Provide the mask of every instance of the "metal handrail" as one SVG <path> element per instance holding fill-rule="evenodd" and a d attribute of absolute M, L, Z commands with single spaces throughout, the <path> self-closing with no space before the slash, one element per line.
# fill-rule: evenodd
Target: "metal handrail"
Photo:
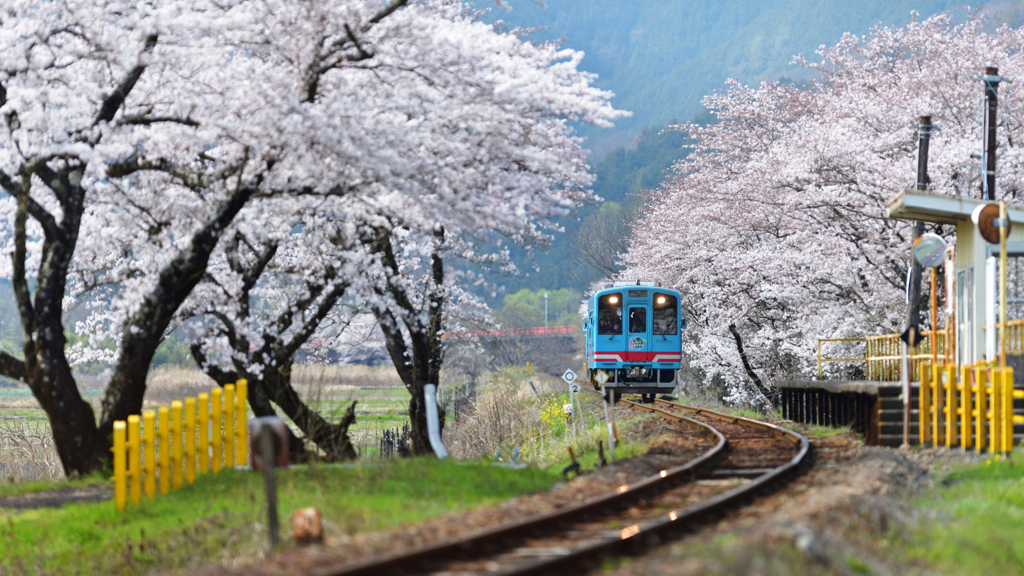
<path fill-rule="evenodd" d="M 823 364 L 829 362 L 865 362 L 866 379 L 877 381 L 899 381 L 901 372 L 902 354 L 900 334 L 886 334 L 882 335 L 856 338 L 818 338 L 818 379 L 823 379 Z M 921 362 L 934 359 L 931 344 L 934 338 L 938 345 L 938 354 L 945 355 L 947 345 L 947 337 L 943 330 L 924 332 L 924 341 L 908 354 L 911 374 L 917 374 L 917 366 Z M 841 358 L 824 358 L 822 348 L 824 342 L 865 342 L 865 353 L 863 357 Z M 1024 319 L 1020 323 L 1022 348 L 1024 348 Z"/>

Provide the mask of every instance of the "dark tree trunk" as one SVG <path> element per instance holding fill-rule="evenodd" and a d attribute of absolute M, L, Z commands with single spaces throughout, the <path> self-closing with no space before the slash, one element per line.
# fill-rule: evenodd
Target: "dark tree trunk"
<path fill-rule="evenodd" d="M 771 398 L 771 392 L 763 383 L 761 379 L 754 370 L 743 347 L 742 340 L 735 324 L 730 324 L 729 329 L 733 337 L 745 371 L 750 378 L 758 392 L 761 394 L 767 404 L 765 408 L 770 410 L 773 406 Z"/>
<path fill-rule="evenodd" d="M 429 291 L 426 311 L 417 309 L 399 281 L 399 269 L 389 231 L 381 231 L 372 243 L 372 249 L 379 254 L 386 271 L 387 291 L 405 314 L 402 321 L 409 336 L 408 343 L 394 314 L 382 304 L 374 308 L 374 314 L 384 334 L 387 349 L 399 375 L 411 396 L 409 406 L 411 449 L 412 456 L 433 454 L 429 441 L 425 407 L 424 388 L 426 384 L 439 384 L 439 375 L 443 360 L 440 338 L 444 301 L 443 293 L 444 267 L 440 253 L 444 232 L 440 229 L 434 234 L 437 244 L 432 258 L 431 275 L 432 286 Z M 443 411 L 439 408 L 439 423 L 443 427 Z"/>
<path fill-rule="evenodd" d="M 25 361 L 6 355 L 0 367 L 8 377 L 20 377 L 29 387 L 48 416 L 56 449 L 66 475 L 70 477 L 85 474 L 97 468 L 103 461 L 95 456 L 103 443 L 97 432 L 94 413 L 91 406 L 82 398 L 64 352 L 66 342 L 62 319 L 62 306 L 66 285 L 66 278 L 82 219 L 85 191 L 71 182 L 71 173 L 83 170 L 80 164 L 72 162 L 55 171 L 44 165 L 35 167 L 36 173 L 47 182 L 60 202 L 63 213 L 60 222 L 30 197 L 31 177 L 24 177 L 20 187 L 3 177 L 3 187 L 17 196 L 18 204 L 15 225 L 12 284 L 25 338 L 23 350 Z M 44 241 L 34 294 L 28 288 L 26 269 L 27 247 L 26 221 L 30 214 L 44 229 Z"/>
<path fill-rule="evenodd" d="M 112 377 L 103 397 L 100 433 L 109 439 L 115 421 L 122 420 L 141 411 L 148 372 L 157 348 L 163 340 L 164 333 L 178 309 L 204 274 L 210 257 L 222 233 L 255 192 L 254 187 L 243 187 L 235 191 L 221 206 L 215 216 L 193 235 L 190 245 L 162 270 L 157 284 L 145 298 L 141 307 L 125 324 L 120 347 L 121 351 Z M 105 458 L 108 444 L 101 448 Z"/>
<path fill-rule="evenodd" d="M 325 420 L 317 411 L 312 409 L 301 399 L 291 383 L 293 361 L 289 358 L 285 360 L 279 360 L 275 366 L 264 371 L 261 383 L 266 389 L 270 400 L 280 408 L 306 435 L 318 447 L 323 450 L 329 460 L 351 460 L 357 458 L 357 453 L 348 436 L 348 429 L 355 419 L 356 400 L 352 402 L 341 419 L 337 424 L 332 424 Z"/>

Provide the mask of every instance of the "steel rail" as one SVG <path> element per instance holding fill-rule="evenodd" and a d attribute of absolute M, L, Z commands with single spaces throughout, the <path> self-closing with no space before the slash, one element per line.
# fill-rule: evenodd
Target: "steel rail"
<path fill-rule="evenodd" d="M 543 560 L 502 572 L 506 576 L 518 576 L 546 574 L 571 568 L 578 570 L 581 563 L 603 556 L 627 553 L 633 548 L 652 538 L 658 538 L 661 533 L 681 528 L 685 523 L 695 521 L 738 502 L 799 466 L 809 451 L 809 440 L 799 433 L 767 423 L 743 417 L 732 416 L 705 409 L 692 407 L 658 399 L 657 403 L 708 417 L 768 430 L 781 435 L 791 437 L 799 447 L 797 454 L 788 462 L 758 477 L 746 484 L 732 489 L 699 503 L 663 514 L 656 518 L 628 526 L 619 531 L 617 537 L 610 537 L 601 542 L 575 549 L 568 554 L 556 558 Z M 645 410 L 665 414 L 669 412 L 651 406 L 625 401 L 632 406 Z"/>
<path fill-rule="evenodd" d="M 508 524 L 476 532 L 464 537 L 432 545 L 403 554 L 383 559 L 372 559 L 352 566 L 341 568 L 325 567 L 309 572 L 318 576 L 377 576 L 390 573 L 415 573 L 417 563 L 466 555 L 476 548 L 487 549 L 493 547 L 509 548 L 507 542 L 537 530 L 553 527 L 563 522 L 579 519 L 593 513 L 622 504 L 647 493 L 659 490 L 687 476 L 722 453 L 728 442 L 723 434 L 708 424 L 657 408 L 644 407 L 677 422 L 684 422 L 704 430 L 718 438 L 715 446 L 693 459 L 631 484 L 619 486 L 615 491 L 546 513 L 533 516 Z"/>

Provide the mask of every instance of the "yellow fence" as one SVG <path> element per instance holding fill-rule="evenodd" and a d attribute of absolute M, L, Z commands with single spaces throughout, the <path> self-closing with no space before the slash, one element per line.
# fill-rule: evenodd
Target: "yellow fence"
<path fill-rule="evenodd" d="M 922 363 L 919 369 L 921 386 L 919 396 L 919 425 L 920 441 L 948 447 L 959 446 L 965 449 L 973 447 L 978 451 L 1009 452 L 1013 447 L 1013 423 L 1024 423 L 1024 417 L 1013 413 L 1013 399 L 1024 398 L 1024 390 L 1015 390 L 1013 369 L 994 367 L 981 363 L 970 366 L 962 366 L 958 373 L 955 365 Z"/>
<path fill-rule="evenodd" d="M 823 364 L 830 362 L 864 362 L 866 379 L 876 381 L 899 381 L 901 377 L 902 363 L 902 344 L 898 333 L 878 336 L 862 338 L 818 339 L 818 378 L 823 379 Z M 939 348 L 935 351 L 939 359 L 944 359 L 948 351 L 947 336 L 944 332 L 925 333 L 925 338 L 919 346 L 910 350 L 908 357 L 911 364 L 911 374 L 917 374 L 922 364 L 933 361 L 932 343 L 936 341 Z M 864 342 L 864 356 L 858 357 L 828 358 L 823 356 L 823 344 L 829 342 Z M 1022 322 L 1020 331 L 1024 336 L 1024 322 Z"/>
<path fill-rule="evenodd" d="M 116 509 L 124 511 L 128 499 L 137 504 L 144 493 L 147 498 L 155 498 L 158 485 L 161 494 L 194 482 L 197 473 L 219 473 L 222 469 L 245 465 L 248 461 L 247 396 L 247 380 L 241 379 L 234 385 L 213 388 L 209 394 L 201 393 L 195 398 L 172 402 L 170 408 L 163 406 L 154 411 L 146 410 L 140 415 L 130 415 L 126 421 L 115 421 L 113 435 L 113 459 Z"/>

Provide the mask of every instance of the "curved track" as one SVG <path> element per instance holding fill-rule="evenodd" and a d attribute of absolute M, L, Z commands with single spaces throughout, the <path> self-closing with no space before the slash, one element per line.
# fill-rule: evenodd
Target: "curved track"
<path fill-rule="evenodd" d="M 798 466 L 808 452 L 809 442 L 802 435 L 767 423 L 659 400 L 655 406 L 622 401 L 631 408 L 654 412 L 671 420 L 699 427 L 718 439 L 715 446 L 693 459 L 610 493 L 544 514 L 396 556 L 343 566 L 323 566 L 308 573 L 323 576 L 342 576 L 400 574 L 549 574 L 571 569 L 577 572 L 605 556 L 634 553 L 662 540 L 664 533 L 678 530 L 740 501 Z"/>

